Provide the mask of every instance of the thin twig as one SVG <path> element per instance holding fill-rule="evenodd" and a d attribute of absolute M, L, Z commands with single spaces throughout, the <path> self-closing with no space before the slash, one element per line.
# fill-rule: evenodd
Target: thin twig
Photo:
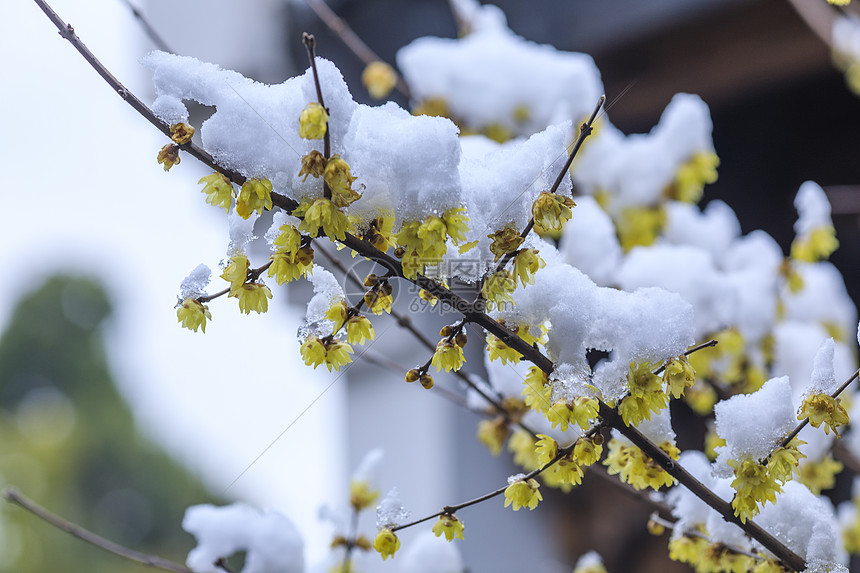
<path fill-rule="evenodd" d="M 250 269 L 246 279 L 246 283 L 248 282 L 257 280 L 262 273 L 270 267 L 273 261 L 270 260 L 260 267 L 254 269 Z M 199 297 L 195 300 L 200 303 L 205 303 L 220 297 L 230 292 L 231 287 L 227 287 L 227 288 L 212 294 Z"/>
<path fill-rule="evenodd" d="M 366 65 L 379 61 L 383 61 L 351 28 L 344 20 L 335 14 L 323 0 L 306 0 L 307 4 L 327 27 Z M 395 88 L 407 98 L 411 97 L 410 90 L 401 75 L 395 71 L 397 81 Z"/>
<path fill-rule="evenodd" d="M 121 0 L 131 11 L 133 15 L 137 20 L 145 33 L 157 48 L 162 51 L 173 53 L 173 50 L 170 49 L 167 44 L 150 23 L 143 13 L 129 0 Z"/>
<path fill-rule="evenodd" d="M 5 500 L 22 508 L 51 525 L 101 549 L 132 561 L 151 567 L 175 573 L 192 573 L 191 570 L 182 565 L 163 558 L 132 550 L 100 536 L 49 511 L 20 493 L 14 488 L 10 487 L 3 490 L 2 495 Z"/>
<path fill-rule="evenodd" d="M 453 505 L 448 505 L 438 512 L 421 518 L 408 523 L 391 527 L 391 531 L 396 531 L 414 526 L 445 514 L 452 515 L 461 509 L 474 505 L 501 495 L 511 485 L 509 484 L 488 493 L 468 501 Z M 536 477 L 554 465 L 573 451 L 576 444 L 579 439 L 590 436 L 598 432 L 603 425 L 602 421 L 584 433 L 568 446 L 559 450 L 554 458 L 541 467 L 534 470 L 526 474 L 516 481 L 526 481 Z"/>
<path fill-rule="evenodd" d="M 706 342 L 693 347 L 684 352 L 682 356 L 688 356 L 703 349 L 710 347 L 716 346 L 718 342 L 715 338 Z M 654 371 L 654 375 L 658 376 L 666 369 L 666 363 Z"/>
<path fill-rule="evenodd" d="M 83 43 L 76 34 L 72 26 L 64 22 L 44 0 L 33 0 L 37 4 L 58 29 L 61 36 L 70 42 L 73 46 L 91 66 L 132 108 L 163 133 L 170 138 L 170 126 L 158 118 L 151 109 L 147 106 L 121 83 L 116 78 L 92 53 Z M 180 144 L 179 147 L 216 171 L 220 172 L 239 185 L 243 184 L 246 178 L 237 172 L 223 167 L 217 164 L 211 155 L 193 143 Z"/>

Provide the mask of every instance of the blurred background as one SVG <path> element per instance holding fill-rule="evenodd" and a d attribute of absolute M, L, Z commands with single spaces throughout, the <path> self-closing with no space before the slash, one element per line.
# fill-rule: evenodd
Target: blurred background
<path fill-rule="evenodd" d="M 285 512 L 303 533 L 307 563 L 327 565 L 332 528 L 317 516 L 319 505 L 343 506 L 348 500 L 348 476 L 369 449 L 384 447 L 378 483 L 383 490 L 397 486 L 404 504 L 416 517 L 489 491 L 516 470 L 504 456 L 495 459 L 475 440 L 476 416 L 453 406 L 436 392 L 427 393 L 379 363 L 384 355 L 404 370 L 427 359 L 389 323 L 379 323 L 373 353 L 342 376 L 310 370 L 300 363 L 296 336 L 310 288 L 277 289 L 268 316 L 240 316 L 232 302 L 216 300 L 206 335 L 180 329 L 173 308 L 181 279 L 202 261 L 214 270 L 227 253 L 224 214 L 204 204 L 196 181 L 209 171 L 188 157 L 168 174 L 154 160 L 165 138 L 135 114 L 58 34 L 34 3 L 17 0 L 0 5 L 5 88 L 0 91 L 0 157 L 4 158 L 7 205 L 0 212 L 0 326 L 0 485 L 13 485 L 58 513 L 121 543 L 181 561 L 194 542 L 179 526 L 185 506 L 239 499 Z M 831 199 L 840 247 L 833 257 L 855 302 L 860 294 L 860 160 L 860 100 L 848 90 L 826 44 L 786 0 L 634 1 L 498 1 L 512 29 L 527 39 L 593 55 L 606 88 L 612 122 L 627 133 L 649 131 L 675 92 L 697 93 L 709 104 L 714 124 L 714 145 L 721 160 L 718 182 L 706 188 L 704 201 L 722 199 L 735 209 L 744 233 L 764 228 L 788 251 L 796 215 L 791 201 L 801 181 L 820 182 Z M 618 494 L 600 479 L 590 479 L 567 496 L 553 495 L 534 512 L 513 514 L 492 501 L 468 510 L 468 542 L 458 544 L 470 571 L 567 571 L 590 548 L 602 553 L 609 571 L 684 571 L 688 568 L 667 561 L 666 546 L 643 532 L 649 506 Z M 319 55 L 338 63 L 357 102 L 374 103 L 358 81 L 363 65 L 301 0 L 138 0 L 136 4 L 170 51 L 216 63 L 262 82 L 275 83 L 302 72 L 308 63 L 300 40 L 303 30 L 316 34 Z M 123 0 L 56 1 L 51 4 L 125 85 L 145 101 L 153 99 L 150 77 L 136 59 L 158 46 Z M 0 510 L 0 571 L 136 571 L 144 569 L 93 549 L 9 506 Z M 386 61 L 393 62 L 396 50 L 418 36 L 458 34 L 446 0 L 333 0 L 328 3 Z M 423 316 L 422 329 L 431 334 L 453 316 Z M 466 369 L 481 374 L 483 361 L 472 344 Z M 679 436 L 680 447 L 701 447 L 698 436 Z M 458 390 L 456 380 L 438 376 L 439 387 Z M 360 524 L 368 536 L 374 529 L 372 515 Z M 380 567 L 375 555 L 361 570 Z"/>

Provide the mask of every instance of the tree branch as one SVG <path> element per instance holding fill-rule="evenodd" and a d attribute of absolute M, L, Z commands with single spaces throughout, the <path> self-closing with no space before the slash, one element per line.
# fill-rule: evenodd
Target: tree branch
<path fill-rule="evenodd" d="M 462 314 L 467 321 L 478 325 L 499 338 L 508 346 L 519 353 L 527 360 L 548 374 L 553 372 L 555 364 L 536 347 L 530 345 L 485 313 L 483 309 L 420 274 L 413 279 L 406 278 L 400 261 L 377 249 L 369 243 L 347 233 L 342 244 L 385 267 L 392 274 L 410 282 L 432 294 L 440 300 Z M 600 401 L 600 416 L 605 423 L 621 432 L 666 471 L 729 521 L 736 524 L 784 562 L 788 566 L 799 571 L 805 568 L 804 561 L 758 525 L 750 521 L 743 523 L 735 516 L 730 505 L 708 489 L 635 428 L 627 426 L 615 410 Z M 47 4 L 44 0 L 34 0 L 58 28 L 62 36 L 67 39 L 108 83 L 115 90 L 136 110 L 165 134 L 169 134 L 169 126 L 158 120 L 149 108 L 122 86 L 79 40 L 72 27 L 65 24 Z M 222 168 L 204 151 L 190 144 L 185 144 L 182 148 L 240 185 L 246 179 L 239 174 Z M 271 193 L 273 204 L 291 213 L 298 205 L 296 201 L 276 193 Z M 484 497 L 454 507 L 459 509 L 488 498 Z M 487 495 L 492 497 L 501 493 L 503 489 Z M 579 147 L 575 146 L 570 155 L 574 154 Z M 532 473 L 536 476 L 543 468 Z M 564 177 L 564 169 L 558 177 Z"/>
<path fill-rule="evenodd" d="M 2 496 L 6 501 L 22 508 L 51 525 L 101 549 L 116 555 L 143 565 L 175 573 L 194 573 L 184 566 L 160 557 L 150 555 L 130 549 L 102 537 L 49 511 L 20 493 L 14 488 L 3 489 Z"/>

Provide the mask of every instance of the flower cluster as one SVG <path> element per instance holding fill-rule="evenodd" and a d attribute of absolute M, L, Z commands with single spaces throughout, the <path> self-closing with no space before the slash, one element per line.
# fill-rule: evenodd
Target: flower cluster
<path fill-rule="evenodd" d="M 675 483 L 675 479 L 664 470 L 652 459 L 643 453 L 640 448 L 613 438 L 609 443 L 609 454 L 603 463 L 607 466 L 609 475 L 620 475 L 622 480 L 638 490 L 648 487 L 655 489 Z M 678 459 L 681 451 L 674 445 L 668 442 L 663 442 L 659 447 L 674 459 Z"/>
<path fill-rule="evenodd" d="M 801 420 L 808 418 L 811 425 L 817 428 L 824 424 L 824 429 L 826 435 L 831 431 L 839 438 L 839 434 L 836 428 L 849 423 L 849 417 L 847 412 L 838 399 L 821 392 L 809 394 L 804 400 L 800 408 L 797 418 Z"/>
<path fill-rule="evenodd" d="M 627 382 L 629 390 L 629 395 L 623 398 L 619 406 L 619 412 L 627 425 L 635 425 L 644 420 L 650 420 L 652 413 L 659 413 L 668 406 L 668 397 L 664 391 L 661 378 L 653 373 L 653 366 L 647 363 L 637 364 L 631 362 L 627 375 Z"/>
<path fill-rule="evenodd" d="M 446 242 L 449 237 L 455 245 L 465 240 L 468 229 L 467 223 L 469 219 L 464 215 L 465 209 L 461 207 L 447 209 L 441 217 L 433 215 L 427 217 L 422 221 L 409 221 L 402 224 L 400 229 L 395 236 L 395 241 L 403 250 L 402 258 L 404 273 L 407 278 L 415 278 L 425 265 L 432 265 L 438 263 L 447 252 Z"/>
<path fill-rule="evenodd" d="M 343 366 L 353 361 L 351 355 L 353 351 L 350 344 L 338 340 L 320 339 L 319 337 L 313 336 L 305 340 L 300 349 L 302 357 L 306 365 L 316 367 L 324 363 L 329 371 L 333 369 L 337 371 Z"/>

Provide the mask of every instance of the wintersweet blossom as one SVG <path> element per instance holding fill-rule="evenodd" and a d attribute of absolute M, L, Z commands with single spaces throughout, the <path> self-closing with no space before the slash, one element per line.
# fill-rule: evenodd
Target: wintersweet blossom
<path fill-rule="evenodd" d="M 238 253 L 231 258 L 229 263 L 220 276 L 231 284 L 229 294 L 233 297 L 246 281 L 248 276 L 248 271 L 250 264 L 248 258 L 243 253 Z"/>
<path fill-rule="evenodd" d="M 717 168 L 721 162 L 718 157 L 713 151 L 703 151 L 694 154 L 690 159 L 680 166 L 676 172 L 674 181 L 669 194 L 672 198 L 689 203 L 698 203 L 702 196 L 704 186 L 715 182 L 718 177 Z"/>
<path fill-rule="evenodd" d="M 762 504 L 766 501 L 776 503 L 776 494 L 783 491 L 773 474 L 768 472 L 768 468 L 751 459 L 745 459 L 741 461 L 735 460 L 728 460 L 728 464 L 733 468 L 735 477 L 731 485 L 737 493 L 732 501 L 735 515 L 744 523 L 759 513 L 758 503 Z"/>
<path fill-rule="evenodd" d="M 215 172 L 207 176 L 201 178 L 197 183 L 207 183 L 201 191 L 207 195 L 206 199 L 206 203 L 218 207 L 223 208 L 225 212 L 229 212 L 233 195 L 233 189 L 232 184 L 228 178 L 219 172 Z"/>
<path fill-rule="evenodd" d="M 535 451 L 537 460 L 540 466 L 544 466 L 555 459 L 559 451 L 559 444 L 552 438 L 544 434 L 537 434 L 538 440 L 535 446 Z"/>
<path fill-rule="evenodd" d="M 500 359 L 504 365 L 510 362 L 515 363 L 519 362 L 522 356 L 519 352 L 511 348 L 500 339 L 492 334 L 488 334 L 486 338 L 488 352 L 490 360 Z"/>
<path fill-rule="evenodd" d="M 477 439 L 495 456 L 499 455 L 509 434 L 509 428 L 507 422 L 504 417 L 500 416 L 489 420 L 483 420 L 479 422 L 477 432 Z"/>
<path fill-rule="evenodd" d="M 310 102 L 300 114 L 299 123 L 299 136 L 306 139 L 316 140 L 323 139 L 327 130 L 329 116 L 325 108 L 317 102 Z"/>
<path fill-rule="evenodd" d="M 524 401 L 527 406 L 534 410 L 546 413 L 551 405 L 551 399 L 552 389 L 547 376 L 545 372 L 538 367 L 532 366 L 523 382 L 523 389 L 521 393 L 524 397 Z"/>
<path fill-rule="evenodd" d="M 832 454 L 827 454 L 825 457 L 817 461 L 808 461 L 799 468 L 799 473 L 798 480 L 817 496 L 823 491 L 831 489 L 835 486 L 836 478 L 834 477 L 845 468 L 842 463 L 833 459 Z"/>
<path fill-rule="evenodd" d="M 270 258 L 272 262 L 267 272 L 268 277 L 275 277 L 277 285 L 282 285 L 312 273 L 314 252 L 310 245 L 298 249 L 297 253 L 291 254 L 288 249 L 278 251 L 272 254 Z"/>
<path fill-rule="evenodd" d="M 175 165 L 179 164 L 181 161 L 179 154 L 179 146 L 173 143 L 171 143 L 163 146 L 157 155 L 157 162 L 163 166 L 164 171 L 168 171 Z"/>
<path fill-rule="evenodd" d="M 444 534 L 446 540 L 450 542 L 455 538 L 464 539 L 463 533 L 464 527 L 464 523 L 455 516 L 456 515 L 444 513 L 439 518 L 432 528 L 432 532 L 438 537 Z"/>
<path fill-rule="evenodd" d="M 652 372 L 653 366 L 648 363 L 637 364 L 631 362 L 627 375 L 627 382 L 630 393 L 620 402 L 619 411 L 626 425 L 635 425 L 644 420 L 650 420 L 652 413 L 658 413 L 668 406 L 668 397 L 663 390 L 661 379 Z"/>
<path fill-rule="evenodd" d="M 236 213 L 244 219 L 248 219 L 252 213 L 256 212 L 262 214 L 263 210 L 271 210 L 273 205 L 271 197 L 272 185 L 270 181 L 258 179 L 248 179 L 243 184 L 236 201 Z"/>
<path fill-rule="evenodd" d="M 234 296 L 238 298 L 239 306 L 241 312 L 248 314 L 252 311 L 259 313 L 265 313 L 268 309 L 268 300 L 272 298 L 272 292 L 266 285 L 256 282 L 248 282 L 239 287 L 236 293 L 228 296 Z"/>
<path fill-rule="evenodd" d="M 529 433 L 521 428 L 517 428 L 511 435 L 508 441 L 508 449 L 513 455 L 513 462 L 528 471 L 532 471 L 539 468 L 535 451 L 535 445 L 537 440 Z"/>
<path fill-rule="evenodd" d="M 849 417 L 846 410 L 841 404 L 839 399 L 821 392 L 809 394 L 804 400 L 797 417 L 798 421 L 808 418 L 811 425 L 817 428 L 824 424 L 824 429 L 826 435 L 832 430 L 838 438 L 839 434 L 836 428 L 849 423 Z"/>
<path fill-rule="evenodd" d="M 623 209 L 616 221 L 616 229 L 622 249 L 626 252 L 636 246 L 648 246 L 652 245 L 666 225 L 666 211 L 663 206 L 657 207 L 628 207 Z"/>
<path fill-rule="evenodd" d="M 572 216 L 571 208 L 575 206 L 575 202 L 571 198 L 545 191 L 540 194 L 533 204 L 532 211 L 535 231 L 540 234 L 545 234 L 551 232 L 560 232 L 565 224 Z"/>
<path fill-rule="evenodd" d="M 393 213 L 389 211 L 379 215 L 372 220 L 366 229 L 361 232 L 359 236 L 363 240 L 370 243 L 374 247 L 383 252 L 387 252 L 390 247 L 395 244 L 393 233 L 394 217 Z"/>
<path fill-rule="evenodd" d="M 487 303 L 488 308 L 495 306 L 500 309 L 507 303 L 514 304 L 514 300 L 512 294 L 516 288 L 516 283 L 511 273 L 506 270 L 501 270 L 486 277 L 482 286 L 481 292 Z"/>
<path fill-rule="evenodd" d="M 299 226 L 299 230 L 306 233 L 312 237 L 318 237 L 321 228 L 325 235 L 332 239 L 345 240 L 346 234 L 350 227 L 348 218 L 330 199 L 322 197 L 311 201 L 306 200 L 301 202 L 299 206 L 292 214 L 303 219 Z"/>
<path fill-rule="evenodd" d="M 496 262 L 503 256 L 514 251 L 523 243 L 524 239 L 518 230 L 512 226 L 506 226 L 506 227 L 487 236 L 492 242 L 489 248 L 494 255 L 494 262 Z"/>
<path fill-rule="evenodd" d="M 393 289 L 387 281 L 377 287 L 365 292 L 364 297 L 365 304 L 372 313 L 378 315 L 384 312 L 391 313 L 393 302 Z"/>
<path fill-rule="evenodd" d="M 385 98 L 397 84 L 397 76 L 393 68 L 387 63 L 380 61 L 374 61 L 367 65 L 363 71 L 361 76 L 361 80 L 363 84 L 367 89 L 372 98 L 380 100 Z"/>
<path fill-rule="evenodd" d="M 603 439 L 598 432 L 593 438 L 579 438 L 575 444 L 573 452 L 573 457 L 581 466 L 587 466 L 591 465 L 599 460 L 603 450 L 602 443 Z"/>
<path fill-rule="evenodd" d="M 379 530 L 379 531 L 373 542 L 373 548 L 382 555 L 383 560 L 387 560 L 388 557 L 393 557 L 397 550 L 399 550 L 401 543 L 397 536 L 388 528 L 384 528 Z"/>
<path fill-rule="evenodd" d="M 661 468 L 656 462 L 649 457 L 637 446 L 625 444 L 620 440 L 612 438 L 609 443 L 609 454 L 603 463 L 607 466 L 609 475 L 619 475 L 622 480 L 638 490 L 650 487 L 656 490 L 663 486 L 668 486 L 675 483 L 675 479 Z M 678 459 L 680 451 L 675 445 L 668 442 L 663 442 L 658 446 L 674 459 Z"/>
<path fill-rule="evenodd" d="M 171 139 L 178 145 L 182 145 L 190 142 L 195 132 L 195 128 L 187 123 L 181 122 L 170 125 L 169 130 Z"/>
<path fill-rule="evenodd" d="M 438 343 L 430 364 L 435 367 L 437 371 L 445 370 L 447 372 L 459 370 L 466 361 L 463 353 L 463 349 L 452 341 L 443 339 Z"/>
<path fill-rule="evenodd" d="M 361 198 L 361 194 L 352 189 L 352 184 L 356 178 L 351 173 L 349 164 L 338 155 L 334 155 L 327 161 L 324 172 L 324 178 L 332 193 L 332 202 L 339 208 L 347 207 L 355 201 Z"/>
<path fill-rule="evenodd" d="M 545 266 L 545 262 L 538 254 L 538 250 L 534 249 L 523 249 L 515 256 L 514 260 L 513 273 L 515 281 L 519 281 L 523 287 L 530 284 L 534 284 L 534 274 L 541 268 Z"/>
<path fill-rule="evenodd" d="M 695 382 L 695 371 L 688 361 L 686 356 L 682 356 L 668 362 L 665 367 L 663 375 L 663 380 L 666 384 L 668 390 L 674 398 L 680 398 L 684 393 L 686 389 L 693 386 Z"/>
<path fill-rule="evenodd" d="M 352 358 L 350 355 L 353 351 L 350 345 L 339 340 L 323 340 L 315 336 L 307 338 L 302 344 L 300 349 L 303 360 L 306 365 L 316 367 L 324 363 L 329 371 L 338 370 L 343 366 L 351 362 Z"/>
<path fill-rule="evenodd" d="M 196 333 L 199 327 L 205 334 L 206 321 L 212 319 L 208 306 L 204 305 L 192 298 L 185 298 L 180 304 L 177 309 L 177 313 L 178 321 L 181 322 L 182 327 L 195 331 Z"/>
<path fill-rule="evenodd" d="M 533 478 L 526 480 L 522 477 L 513 481 L 509 478 L 510 485 L 504 490 L 505 502 L 504 507 L 512 506 L 513 511 L 517 511 L 525 506 L 532 511 L 543 498 L 539 490 L 539 483 Z"/>
<path fill-rule="evenodd" d="M 346 324 L 347 340 L 350 344 L 364 344 L 364 342 L 375 338 L 375 333 L 371 321 L 362 315 L 357 315 L 349 318 Z"/>
<path fill-rule="evenodd" d="M 372 487 L 368 481 L 364 480 L 351 480 L 350 485 L 350 503 L 354 510 L 358 512 L 373 506 L 379 497 L 380 492 Z"/>
<path fill-rule="evenodd" d="M 567 493 L 574 486 L 581 484 L 584 474 L 584 470 L 569 453 L 560 458 L 557 462 L 545 470 L 541 475 L 541 477 L 546 485 L 556 488 L 560 488 Z"/>
<path fill-rule="evenodd" d="M 303 182 L 306 181 L 308 176 L 312 176 L 316 178 L 322 177 L 324 173 L 327 161 L 324 155 L 316 149 L 301 157 L 301 168 L 298 176 L 303 178 Z"/>
<path fill-rule="evenodd" d="M 325 318 L 333 322 L 332 334 L 337 333 L 344 325 L 349 318 L 349 308 L 345 300 L 341 299 L 333 303 L 325 314 Z"/>
<path fill-rule="evenodd" d="M 814 229 L 807 235 L 797 237 L 792 243 L 791 248 L 791 257 L 796 260 L 807 262 L 816 262 L 828 259 L 833 252 L 839 247 L 839 242 L 835 235 L 835 229 L 831 226 L 823 226 Z"/>
<path fill-rule="evenodd" d="M 466 209 L 462 207 L 455 207 L 446 210 L 442 215 L 442 219 L 446 226 L 447 235 L 451 238 L 455 245 L 465 241 L 467 233 L 469 229 L 467 223 L 470 219 L 464 214 Z"/>

